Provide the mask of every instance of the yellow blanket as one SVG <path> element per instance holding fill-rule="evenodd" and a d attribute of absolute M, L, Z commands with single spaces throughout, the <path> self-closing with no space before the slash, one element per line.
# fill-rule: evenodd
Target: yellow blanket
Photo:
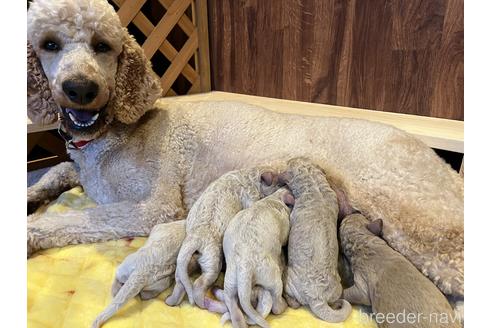
<path fill-rule="evenodd" d="M 90 327 L 93 320 L 111 301 L 110 289 L 116 268 L 126 256 L 134 252 L 145 243 L 146 238 L 135 238 L 85 245 L 79 245 L 47 250 L 38 253 L 28 260 L 28 328 L 48 327 L 85 328 Z M 220 327 L 220 316 L 190 305 L 185 301 L 179 307 L 169 307 L 163 301 L 172 290 L 168 289 L 155 299 L 143 301 L 137 297 L 132 300 L 103 326 L 109 328 L 138 327 L 184 327 L 189 328 Z M 353 327 L 361 328 L 377 327 L 359 307 L 355 307 L 347 322 L 336 324 L 330 324 L 316 318 L 306 309 L 288 309 L 281 315 L 270 315 L 267 319 L 272 328 L 281 327 Z M 81 188 L 77 187 L 63 194 L 45 210 L 59 212 L 72 208 L 80 209 L 94 205 L 84 194 Z M 231 327 L 229 322 L 225 327 Z"/>

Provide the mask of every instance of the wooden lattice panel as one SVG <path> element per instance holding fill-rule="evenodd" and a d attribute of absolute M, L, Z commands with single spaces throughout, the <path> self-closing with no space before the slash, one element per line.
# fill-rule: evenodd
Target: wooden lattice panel
<path fill-rule="evenodd" d="M 160 77 L 163 90 L 163 95 L 170 96 L 210 91 L 210 77 L 207 16 L 207 0 L 108 0 L 116 8 L 123 26 L 135 28 L 144 36 L 146 40 L 139 40 L 147 57 L 153 61 L 156 72 Z M 159 59 L 162 54 L 168 61 L 160 60 L 158 64 L 166 67 L 160 73 L 156 70 L 155 59 Z M 170 35 L 177 26 L 182 32 L 178 41 Z M 181 83 L 179 90 L 174 90 L 173 86 L 179 78 L 186 79 L 187 83 Z M 159 10 L 152 10 L 157 5 Z"/>

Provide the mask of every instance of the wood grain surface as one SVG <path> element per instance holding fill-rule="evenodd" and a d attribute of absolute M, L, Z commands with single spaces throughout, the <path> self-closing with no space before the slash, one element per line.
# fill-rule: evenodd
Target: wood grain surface
<path fill-rule="evenodd" d="M 463 120 L 463 0 L 266 0 L 208 0 L 212 85 L 215 90 L 370 109 Z"/>

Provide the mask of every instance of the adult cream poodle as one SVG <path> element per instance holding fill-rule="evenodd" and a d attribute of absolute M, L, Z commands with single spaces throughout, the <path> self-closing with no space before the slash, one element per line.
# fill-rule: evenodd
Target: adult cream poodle
<path fill-rule="evenodd" d="M 28 204 L 31 209 L 59 195 L 63 191 L 79 183 L 98 206 L 94 208 L 57 214 L 35 214 L 28 217 L 27 242 L 29 255 L 38 250 L 72 244 L 97 242 L 129 236 L 147 236 L 155 224 L 183 219 L 193 203 L 210 182 L 228 171 L 263 164 L 283 163 L 291 157 L 306 156 L 315 161 L 338 189 L 342 208 L 353 207 L 371 220 L 380 219 L 384 221 L 383 236 L 390 245 L 406 257 L 447 295 L 463 296 L 463 207 L 463 179 L 422 142 L 402 131 L 390 126 L 362 120 L 312 117 L 282 114 L 242 103 L 228 102 L 203 102 L 166 105 L 158 100 L 161 94 L 160 82 L 136 41 L 121 24 L 113 8 L 104 0 L 34 0 L 28 11 L 28 115 L 35 123 L 50 123 L 60 118 L 61 128 L 67 139 L 67 148 L 74 163 L 65 163 L 55 166 L 36 184 L 28 189 Z"/>

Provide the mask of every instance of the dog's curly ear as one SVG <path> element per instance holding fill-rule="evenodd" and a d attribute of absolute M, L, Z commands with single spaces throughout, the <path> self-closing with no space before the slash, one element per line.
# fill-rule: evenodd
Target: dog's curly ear
<path fill-rule="evenodd" d="M 162 95 L 162 90 L 159 78 L 152 69 L 150 61 L 146 57 L 142 49 L 131 35 L 125 30 L 124 37 L 123 48 L 119 58 L 119 62 L 116 77 L 114 94 L 112 98 L 112 107 L 114 111 L 115 118 L 122 123 L 129 124 L 136 122 L 155 102 Z"/>
<path fill-rule="evenodd" d="M 56 122 L 58 118 L 58 107 L 52 96 L 52 95 L 48 80 L 31 43 L 27 42 L 27 115 L 34 123 L 41 124 L 50 124 Z"/>

